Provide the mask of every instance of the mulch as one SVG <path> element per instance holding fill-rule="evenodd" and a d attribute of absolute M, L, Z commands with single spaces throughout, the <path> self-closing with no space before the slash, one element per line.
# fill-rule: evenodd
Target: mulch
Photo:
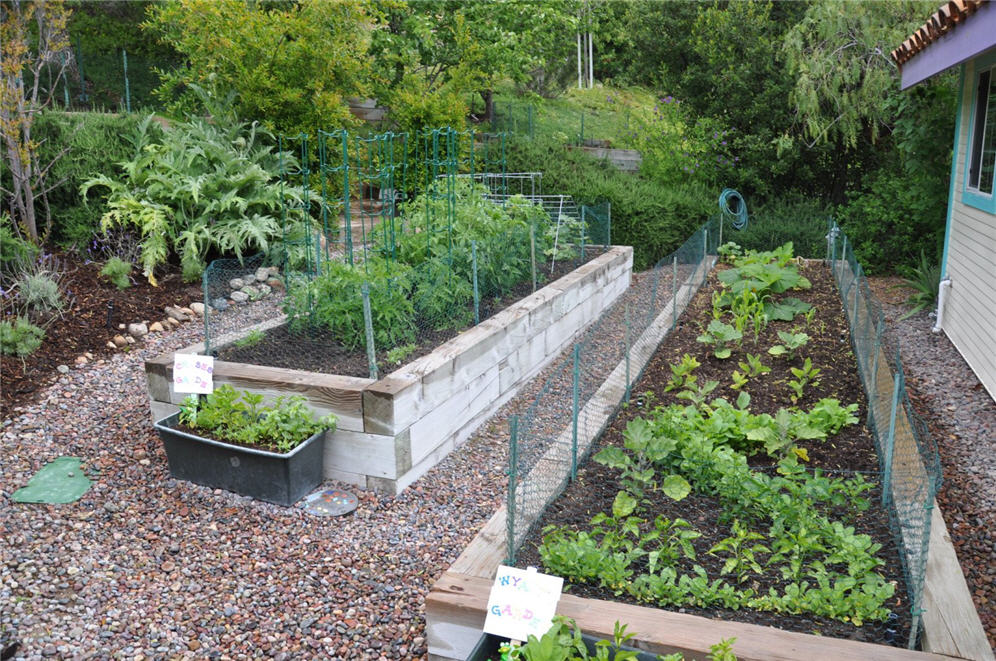
<path fill-rule="evenodd" d="M 141 274 L 133 272 L 131 287 L 119 290 L 99 274 L 101 263 L 87 261 L 75 253 L 67 252 L 56 256 L 65 273 L 63 295 L 67 304 L 64 310 L 41 323 L 46 333 L 44 341 L 38 350 L 24 359 L 13 356 L 0 356 L 0 419 L 6 419 L 18 408 L 29 404 L 59 376 L 58 365 L 72 365 L 77 357 L 89 351 L 94 361 L 109 357 L 117 351 L 107 347 L 107 342 L 120 331 L 117 325 L 142 321 L 151 322 L 164 319 L 166 306 L 185 306 L 202 298 L 199 284 L 184 283 L 178 270 L 168 270 L 158 278 L 158 287 L 152 287 Z M 12 310 L 5 305 L 2 318 L 10 318 Z"/>
<path fill-rule="evenodd" d="M 813 282 L 812 290 L 790 293 L 818 308 L 810 329 L 802 328 L 811 338 L 793 364 L 766 354 L 767 348 L 778 342 L 777 330 L 789 330 L 793 324 L 775 322 L 762 332 L 756 345 L 751 335 L 729 360 L 719 360 L 695 339 L 703 332 L 697 320 L 708 320 L 711 315 L 711 294 L 717 284 L 715 271 L 690 304 L 676 330 L 658 350 L 633 388 L 632 404 L 623 408 L 600 440 L 600 445 L 622 445 L 622 433 L 628 422 L 658 404 L 688 403 L 663 390 L 672 376 L 669 368 L 687 352 L 703 363 L 695 372 L 700 383 L 716 379 L 721 385 L 710 395 L 735 401 L 739 392 L 731 388 L 730 374 L 747 352 L 758 354 L 773 371 L 748 384 L 752 412 L 776 413 L 779 407 L 788 406 L 790 367 L 798 366 L 806 356 L 821 370 L 819 387 L 809 389 L 797 405 L 806 410 L 823 397 L 835 397 L 844 405 L 859 402 L 859 424 L 848 426 L 830 440 L 797 443 L 808 451 L 811 467 L 820 467 L 832 476 L 847 476 L 851 471 L 878 472 L 878 463 L 872 436 L 863 423 L 867 414 L 867 402 L 858 376 L 856 361 L 850 348 L 847 324 L 830 273 L 820 264 L 804 266 L 802 273 Z M 725 609 L 678 608 L 679 612 L 777 627 L 788 630 L 905 647 L 910 630 L 910 615 L 899 556 L 886 513 L 876 506 L 882 495 L 878 488 L 865 494 L 873 507 L 846 522 L 882 545 L 879 556 L 887 565 L 878 569 L 888 580 L 897 582 L 897 592 L 889 605 L 897 618 L 887 623 L 866 623 L 860 627 L 823 617 Z M 613 500 L 619 490 L 618 472 L 589 460 L 578 472 L 578 477 L 547 510 L 524 543 L 517 558 L 518 566 L 542 565 L 536 546 L 541 542 L 541 530 L 548 525 L 564 525 L 584 530 L 597 512 L 611 512 Z M 699 563 L 713 578 L 718 577 L 723 560 L 706 552 L 729 534 L 729 522 L 722 523 L 722 509 L 716 499 L 693 493 L 677 503 L 660 494 L 653 500 L 649 511 L 672 519 L 683 518 L 704 535 L 695 541 L 696 560 L 679 563 L 678 572 L 691 573 L 692 564 Z M 567 589 L 578 596 L 634 603 L 638 602 L 594 585 L 572 583 Z M 760 594 L 781 584 L 779 578 L 751 575 L 747 585 Z M 772 469 L 772 462 L 762 454 L 749 459 L 754 469 Z M 793 325 L 806 326 L 800 316 Z M 737 577 L 724 577 L 734 585 Z"/>

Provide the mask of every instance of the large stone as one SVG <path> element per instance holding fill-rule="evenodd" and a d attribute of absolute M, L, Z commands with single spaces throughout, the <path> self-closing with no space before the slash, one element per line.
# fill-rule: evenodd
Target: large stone
<path fill-rule="evenodd" d="M 70 369 L 67 365 L 61 364 L 57 366 L 57 371 L 60 373 L 64 374 L 69 373 Z"/>
<path fill-rule="evenodd" d="M 246 284 L 243 279 L 239 278 L 234 278 L 229 281 L 229 285 L 231 289 L 236 290 L 241 290 Z"/>
<path fill-rule="evenodd" d="M 198 301 L 194 301 L 189 306 L 193 313 L 203 318 L 205 311 L 205 307 L 204 303 Z"/>
<path fill-rule="evenodd" d="M 284 285 L 280 278 L 272 277 L 266 281 L 266 285 L 270 287 L 274 291 L 284 291 Z"/>
<path fill-rule="evenodd" d="M 271 287 L 267 284 L 263 283 L 257 285 L 256 289 L 259 293 L 260 297 L 264 297 L 270 294 L 272 291 Z"/>
<path fill-rule="evenodd" d="M 180 322 L 186 322 L 190 320 L 190 315 L 186 314 L 180 309 L 176 307 L 170 306 L 165 307 L 165 312 L 168 317 Z"/>
<path fill-rule="evenodd" d="M 157 321 L 149 325 L 148 330 L 151 332 L 163 332 L 164 328 L 162 324 Z"/>
<path fill-rule="evenodd" d="M 171 317 L 166 317 L 163 322 L 169 329 L 173 329 L 178 328 L 182 323 Z"/>
<path fill-rule="evenodd" d="M 264 282 L 270 277 L 270 273 L 268 267 L 261 267 L 256 270 L 255 275 L 255 280 L 259 282 Z"/>
<path fill-rule="evenodd" d="M 187 315 L 188 317 L 193 318 L 195 315 L 195 313 L 191 308 L 187 307 L 182 307 L 181 306 L 180 311 Z"/>
<path fill-rule="evenodd" d="M 219 311 L 223 311 L 228 309 L 229 305 L 228 301 L 223 297 L 219 297 L 211 300 L 211 305 L 215 310 Z"/>
<path fill-rule="evenodd" d="M 242 303 L 248 301 L 249 295 L 242 291 L 233 291 L 230 295 L 231 300 L 237 303 Z"/>
<path fill-rule="evenodd" d="M 269 266 L 271 267 L 267 267 L 267 269 L 271 276 L 275 276 L 274 277 L 279 275 L 280 270 L 279 266 Z"/>
<path fill-rule="evenodd" d="M 149 328 L 143 323 L 132 323 L 128 325 L 128 333 L 134 338 L 138 339 L 143 337 L 149 333 Z"/>
<path fill-rule="evenodd" d="M 128 344 L 126 338 L 122 335 L 118 334 L 113 337 L 112 341 L 115 346 L 119 348 L 124 346 Z"/>

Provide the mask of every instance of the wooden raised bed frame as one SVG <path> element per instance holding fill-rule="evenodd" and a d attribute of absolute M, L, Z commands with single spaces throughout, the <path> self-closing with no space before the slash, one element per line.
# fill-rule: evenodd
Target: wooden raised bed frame
<path fill-rule="evenodd" d="M 334 413 L 338 418 L 338 428 L 325 439 L 324 477 L 391 494 L 398 494 L 461 443 L 593 322 L 629 287 L 632 271 L 632 248 L 615 245 L 568 274 L 438 347 L 434 351 L 377 380 L 228 362 L 216 360 L 213 373 L 215 384 L 230 383 L 233 387 L 267 395 L 301 394 L 318 414 Z M 155 421 L 173 412 L 185 395 L 175 393 L 172 387 L 173 352 L 167 353 L 145 362 L 152 417 Z M 217 339 L 212 345 L 221 348 L 254 329 L 247 329 Z M 181 349 L 178 353 L 203 354 L 202 343 Z M 280 318 L 253 327 L 262 331 L 284 323 Z"/>

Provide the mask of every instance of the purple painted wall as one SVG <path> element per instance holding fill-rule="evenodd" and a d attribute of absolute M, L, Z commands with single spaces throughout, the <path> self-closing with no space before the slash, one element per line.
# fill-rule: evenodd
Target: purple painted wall
<path fill-rule="evenodd" d="M 901 75 L 901 89 L 906 89 L 932 76 L 996 48 L 996 3 L 990 2 L 983 5 L 963 24 L 956 27 L 947 34 L 928 46 L 902 66 Z"/>

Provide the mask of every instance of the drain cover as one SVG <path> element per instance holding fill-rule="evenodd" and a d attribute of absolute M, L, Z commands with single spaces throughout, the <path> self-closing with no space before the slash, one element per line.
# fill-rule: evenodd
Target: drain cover
<path fill-rule="evenodd" d="M 14 502 L 29 503 L 62 504 L 74 502 L 78 499 L 90 488 L 91 482 L 84 474 L 80 459 L 75 457 L 59 457 L 41 468 L 28 482 L 27 486 L 19 489 L 10 496 Z"/>
<path fill-rule="evenodd" d="M 304 500 L 304 508 L 310 513 L 317 516 L 341 516 L 352 512 L 357 508 L 358 502 L 357 497 L 351 493 L 336 489 L 330 489 L 317 492 L 310 495 Z"/>

